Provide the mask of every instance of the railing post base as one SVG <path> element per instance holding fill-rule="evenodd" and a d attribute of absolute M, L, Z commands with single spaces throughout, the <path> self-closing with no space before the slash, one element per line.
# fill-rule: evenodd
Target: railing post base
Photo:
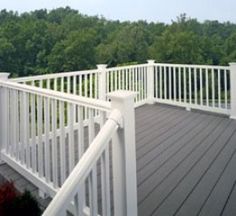
<path fill-rule="evenodd" d="M 6 145 L 7 137 L 6 138 L 7 134 L 5 132 L 6 128 L 8 124 L 6 121 L 6 111 L 7 107 L 5 100 L 6 100 L 6 96 L 4 92 L 4 90 L 0 85 L 0 165 L 3 164 L 4 164 L 4 162 L 1 158 L 1 151 L 4 145 Z M 3 81 L 7 81 L 10 74 L 11 73 L 0 72 L 0 80 Z"/>
<path fill-rule="evenodd" d="M 124 91 L 120 90 L 108 94 L 108 96 L 111 100 L 111 105 L 112 109 L 117 109 L 122 113 L 123 121 L 122 128 L 118 130 L 118 134 L 115 138 L 115 142 L 113 146 L 113 168 L 114 190 L 114 207 L 115 215 L 128 215 L 137 216 L 137 182 L 136 163 L 135 128 L 134 100 L 136 93 L 128 91 Z"/>

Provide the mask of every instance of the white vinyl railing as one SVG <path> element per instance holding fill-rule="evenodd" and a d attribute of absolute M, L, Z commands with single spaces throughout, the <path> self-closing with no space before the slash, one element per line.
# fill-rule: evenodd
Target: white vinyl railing
<path fill-rule="evenodd" d="M 105 100 L 107 99 L 107 93 L 119 90 L 125 90 L 134 91 L 138 93 L 134 101 L 139 105 L 144 104 L 147 98 L 147 64 L 141 65 L 127 66 L 111 68 L 106 68 L 106 65 L 99 65 L 97 70 L 82 71 L 61 73 L 44 75 L 11 79 L 11 81 L 29 85 L 53 90 L 73 94 L 90 98 Z"/>
<path fill-rule="evenodd" d="M 27 171 L 30 178 L 34 177 L 34 183 L 45 193 L 52 195 L 63 183 L 75 166 L 104 123 L 107 112 L 111 112 L 109 103 L 92 99 L 87 99 L 76 96 L 44 89 L 37 88 L 11 82 L 0 82 L 1 89 L 2 131 L 1 137 L 2 151 L 2 159 L 9 162 L 16 170 L 23 169 Z"/>
<path fill-rule="evenodd" d="M 111 102 L 87 98 L 61 92 L 13 82 L 7 80 L 7 74 L 1 74 L 0 85 L 1 136 L 0 143 L 1 150 L 0 160 L 6 162 L 39 188 L 41 195 L 48 195 L 53 198 L 59 191 L 67 191 L 66 201 L 63 210 L 63 214 L 68 211 L 75 215 L 117 215 L 121 212 L 125 215 L 137 215 L 136 162 L 135 156 L 134 107 L 134 93 L 122 92 L 110 93 Z M 82 177 L 71 178 L 75 175 L 71 174 L 75 167 L 86 171 Z M 73 190 L 73 194 L 65 181 L 72 178 L 77 183 L 73 186 L 77 188 L 78 193 Z M 103 146 L 102 150 L 96 151 L 98 143 Z M 113 113 L 107 122 L 105 117 L 111 112 Z M 57 211 L 62 212 L 61 205 Z M 92 164 L 87 163 L 92 160 Z M 85 167 L 80 167 L 81 163 Z"/>
<path fill-rule="evenodd" d="M 111 215 L 112 211 L 111 206 L 111 197 L 110 193 L 111 187 L 111 183 L 110 170 L 111 162 L 109 158 L 109 155 L 113 145 L 119 145 L 119 143 L 112 142 L 112 138 L 117 131 L 120 126 L 120 122 L 122 121 L 122 115 L 118 110 L 114 110 L 108 119 L 79 162 L 66 180 L 62 187 L 56 195 L 46 210 L 43 215 L 45 216 L 62 215 L 66 215 L 66 211 L 73 200 L 74 208 L 74 215 L 83 215 L 86 213 L 86 209 L 80 209 L 81 202 L 84 198 L 81 198 L 81 189 L 85 184 L 88 188 L 90 185 L 89 194 L 87 201 L 91 204 L 88 204 L 91 210 L 91 215 Z M 95 175 L 94 170 L 97 170 L 98 168 L 101 172 L 99 176 Z M 97 187 L 98 181 L 99 177 L 100 187 Z M 99 207 L 98 203 L 98 196 L 100 204 L 101 203 Z M 108 145 L 112 144 L 112 146 Z"/>
<path fill-rule="evenodd" d="M 38 87 L 48 89 L 65 93 L 74 94 L 79 96 L 83 96 L 89 98 L 93 98 L 98 99 L 99 97 L 98 93 L 99 83 L 98 84 L 99 76 L 99 71 L 97 70 L 91 70 L 89 71 L 85 71 L 71 72 L 52 74 L 35 76 L 11 79 L 11 81 Z"/>
<path fill-rule="evenodd" d="M 147 79 L 147 64 L 142 64 L 144 65 L 124 66 L 122 67 L 108 68 L 106 72 L 106 93 L 107 93 L 119 90 L 124 90 L 133 91 L 137 93 L 135 100 L 135 101 L 138 105 L 147 100 L 147 84 L 148 86 Z"/>
<path fill-rule="evenodd" d="M 229 114 L 230 104 L 230 67 L 214 66 L 188 65 L 166 64 L 154 64 L 154 96 L 155 100 L 159 102 L 183 106 L 187 108 L 192 108 L 211 111 Z"/>
<path fill-rule="evenodd" d="M 136 65 L 108 68 L 104 65 L 99 65 L 97 70 L 63 73 L 12 79 L 12 81 L 24 83 L 41 87 L 74 94 L 91 98 L 95 98 L 103 100 L 107 100 L 106 94 L 118 90 L 125 90 L 138 92 L 135 101 L 135 106 L 139 106 L 148 103 L 156 102 L 170 104 L 185 107 L 188 109 L 197 109 L 215 112 L 235 116 L 236 114 L 230 114 L 234 111 L 233 107 L 235 85 L 233 85 L 235 73 L 235 64 L 231 62 L 230 66 L 189 65 L 157 63 L 153 60 L 149 60 L 147 64 Z"/>
<path fill-rule="evenodd" d="M 8 79 L 8 74 L 0 72 L 0 136 L 0 160 L 5 162 L 20 172 L 40 189 L 41 193 L 56 197 L 46 211 L 44 215 L 55 215 L 59 212 L 69 211 L 76 215 L 137 215 L 136 161 L 135 152 L 135 139 L 134 106 L 157 102 L 185 107 L 187 110 L 196 109 L 226 114 L 236 120 L 236 63 L 231 63 L 229 67 L 217 66 L 170 64 L 157 63 L 153 60 L 149 60 L 147 64 L 108 68 L 104 65 L 99 65 L 96 70 L 62 73 L 22 78 Z M 110 117 L 105 121 L 110 112 Z"/>

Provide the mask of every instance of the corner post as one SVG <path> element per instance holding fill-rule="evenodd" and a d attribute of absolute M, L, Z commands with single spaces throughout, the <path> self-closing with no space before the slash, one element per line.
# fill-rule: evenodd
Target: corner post
<path fill-rule="evenodd" d="M 230 117 L 231 119 L 235 119 L 236 121 L 236 64 L 235 62 L 233 63 L 229 63 L 230 67 L 230 99 L 231 97 L 230 104 L 231 104 Z"/>
<path fill-rule="evenodd" d="M 147 69 L 147 98 L 148 96 L 147 101 L 148 104 L 153 104 L 154 102 L 154 81 L 155 83 L 154 76 L 154 68 L 155 60 L 147 60 L 148 64 Z"/>
<path fill-rule="evenodd" d="M 99 72 L 98 90 L 99 94 L 99 99 L 102 100 L 106 100 L 106 85 L 107 87 L 106 78 L 106 71 L 107 65 L 105 64 L 100 64 L 96 66 L 98 67 L 97 68 Z"/>
<path fill-rule="evenodd" d="M 9 110 L 8 105 L 7 90 L 0 86 L 0 164 L 4 163 L 1 158 L 1 151 L 4 145 L 5 146 L 7 144 L 8 140 L 8 132 L 9 134 L 8 127 L 8 108 Z M 0 73 L 0 81 L 7 81 L 10 74 L 8 73 Z"/>
<path fill-rule="evenodd" d="M 137 187 L 136 158 L 135 135 L 135 119 L 134 100 L 136 93 L 128 91 L 124 91 L 120 90 L 108 94 L 108 96 L 111 100 L 111 105 L 112 109 L 117 109 L 121 112 L 122 116 L 122 123 L 121 127 L 113 138 L 113 149 L 112 154 L 113 160 L 114 194 L 114 207 L 115 215 L 128 215 L 137 216 Z"/>

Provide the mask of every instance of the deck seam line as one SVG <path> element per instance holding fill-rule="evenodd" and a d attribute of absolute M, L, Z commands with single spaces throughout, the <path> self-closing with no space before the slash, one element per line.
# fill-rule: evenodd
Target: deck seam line
<path fill-rule="evenodd" d="M 216 186 L 225 172 L 225 171 L 229 165 L 236 153 L 236 148 L 235 148 L 229 159 L 224 167 L 224 168 L 220 174 L 219 178 L 217 180 L 213 186 L 210 192 L 207 197 L 204 201 L 204 202 L 200 208 L 197 214 L 197 216 L 199 216 L 202 210 L 209 198 Z"/>
<path fill-rule="evenodd" d="M 173 192 L 177 187 L 184 179 L 191 171 L 194 166 L 196 166 L 196 165 L 202 158 L 203 157 L 204 157 L 210 148 L 202 155 L 198 161 L 196 161 L 189 171 L 184 175 L 178 183 L 168 194 L 162 201 L 155 209 L 151 214 L 152 215 L 163 203 Z M 211 167 L 211 165 L 215 159 L 222 150 L 223 149 L 224 149 L 227 144 L 227 142 L 231 139 L 232 135 L 235 131 L 236 130 L 234 130 L 227 140 L 224 146 L 222 147 L 214 158 L 214 159 L 210 164 L 207 169 L 207 171 L 210 165 Z"/>
<path fill-rule="evenodd" d="M 181 131 L 176 131 L 175 133 L 171 134 L 172 135 L 163 140 L 157 145 L 153 148 L 144 154 L 143 153 L 142 157 L 136 159 L 140 159 L 150 152 L 157 148 L 159 146 L 164 142 L 165 142 L 169 139 L 174 136 Z M 196 118 L 192 119 L 195 123 L 195 121 L 198 120 L 200 121 L 196 123 L 197 124 L 192 126 L 194 127 L 189 128 L 185 134 L 191 130 L 192 130 L 197 127 L 201 124 L 201 122 L 197 117 L 199 116 L 195 116 L 195 117 Z M 181 128 L 181 130 L 184 129 L 186 129 L 189 122 L 185 122 L 184 127 L 185 128 Z M 176 142 L 183 138 L 183 136 L 179 138 L 176 141 Z M 212 119 L 212 120 L 216 120 L 214 118 L 208 117 L 210 118 L 209 121 Z M 159 136 L 154 137 L 156 138 Z M 152 141 L 155 140 L 154 138 Z M 177 125 L 178 124 L 174 125 L 177 126 Z M 166 133 L 165 131 L 164 135 Z M 162 133 L 161 135 L 163 135 Z M 209 123 L 210 125 L 210 122 Z M 208 127 L 208 124 L 207 125 Z"/>
<path fill-rule="evenodd" d="M 219 182 L 220 179 L 223 175 L 225 171 L 229 164 L 236 152 L 236 148 L 235 148 L 229 159 L 225 165 L 222 171 L 221 171 L 219 176 L 217 180 L 213 185 L 213 186 L 204 202 L 201 206 L 197 214 L 197 216 L 201 213 L 202 208 L 205 206 L 206 202 L 209 198 L 218 182 Z M 209 169 L 204 172 L 201 177 L 198 181 L 194 186 L 182 203 L 179 207 L 174 214 L 175 216 L 184 204 L 188 198 L 193 192 L 201 181 L 204 176 L 205 176 L 208 171 L 209 171 L 210 167 L 209 168 Z M 212 161 L 212 166 L 214 163 L 220 155 L 221 153 L 224 149 L 224 148 L 222 149 L 221 150 L 218 155 L 217 154 L 215 160 Z M 229 140 L 229 142 L 233 135 L 234 137 L 235 130 L 233 134 Z M 225 144 L 228 145 L 228 142 Z M 226 147 L 225 145 L 224 147 Z"/>
<path fill-rule="evenodd" d="M 181 160 L 180 161 L 165 177 L 152 189 L 154 189 L 158 188 L 165 180 L 167 178 L 176 170 L 176 168 L 180 166 L 183 162 L 184 161 L 200 146 L 202 145 L 200 144 L 201 145 L 196 145 L 185 157 Z M 139 204 L 142 204 L 140 203 L 144 202 L 145 198 L 146 200 L 147 198 L 152 192 L 151 192 L 147 194 L 143 200 L 140 200 Z M 216 126 L 216 127 L 211 130 L 215 130 L 219 125 Z M 154 171 L 156 171 L 160 169 L 162 167 L 157 167 L 159 168 Z M 207 138 L 210 135 L 206 135 Z M 167 160 L 168 160 L 171 158 L 169 157 Z M 168 161 L 163 162 L 165 163 Z M 162 166 L 165 164 L 160 165 Z M 221 123 L 223 121 L 222 119 Z M 154 173 L 153 171 L 153 173 L 152 176 Z"/>
<path fill-rule="evenodd" d="M 236 180 L 235 180 L 230 192 L 224 205 L 220 213 L 220 216 L 222 216 L 223 215 L 226 208 L 230 199 L 230 197 L 231 197 L 233 192 L 236 187 Z"/>
<path fill-rule="evenodd" d="M 155 128 L 155 130 L 165 127 L 169 126 L 166 130 L 159 134 L 161 135 L 165 132 L 166 133 L 169 129 L 173 128 L 178 125 L 179 122 L 183 122 L 182 121 L 184 117 L 188 117 L 188 119 L 190 114 L 185 114 L 187 115 L 182 114 L 184 115 L 180 115 L 176 116 L 176 114 L 173 119 L 168 117 L 168 121 L 166 121 L 165 124 L 161 124 L 161 122 L 164 122 L 164 121 L 166 117 L 167 116 L 164 116 L 162 121 L 158 121 L 159 125 L 159 127 Z M 149 133 L 142 137 L 143 138 L 137 139 L 137 141 L 141 141 L 144 138 L 149 137 L 147 136 L 151 133 L 149 132 L 155 132 L 152 130 L 148 130 Z M 170 125 L 171 121 L 172 121 L 176 122 L 174 124 Z M 151 126 L 153 126 L 157 124 L 153 124 L 151 125 L 151 123 L 147 129 L 149 129 L 150 125 Z M 140 146 L 136 149 L 138 150 L 142 147 L 144 147 L 142 146 L 144 145 Z M 145 132 L 147 130 L 144 130 L 141 132 Z"/>
<path fill-rule="evenodd" d="M 143 129 L 143 127 L 147 125 L 146 122 L 150 120 L 155 121 L 153 120 L 158 120 L 158 122 L 162 122 L 166 119 L 166 115 L 170 112 L 166 112 L 165 115 L 164 115 L 160 113 L 161 114 L 157 113 L 159 114 L 154 116 L 154 118 L 152 115 L 152 119 L 150 116 L 150 119 L 146 119 L 146 117 L 142 122 L 142 124 L 136 122 L 140 128 L 140 126 L 142 127 L 139 129 Z M 172 116 L 176 116 L 174 115 L 179 112 L 175 111 L 173 113 L 172 111 L 168 117 Z M 181 116 L 184 116 L 188 114 L 180 113 L 184 115 Z M 149 124 L 147 128 L 151 126 Z M 154 125 L 156 124 L 151 124 Z"/>

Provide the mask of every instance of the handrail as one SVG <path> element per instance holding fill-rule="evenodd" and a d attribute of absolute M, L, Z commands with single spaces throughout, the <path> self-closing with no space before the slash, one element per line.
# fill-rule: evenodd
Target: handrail
<path fill-rule="evenodd" d="M 96 69 L 91 69 L 93 70 L 74 71 L 64 72 L 60 73 L 56 73 L 40 75 L 32 76 L 22 77 L 16 78 L 12 78 L 11 81 L 16 82 L 22 82 L 33 81 L 37 80 L 52 79 L 56 78 L 65 77 L 74 76 L 80 74 L 78 75 L 83 75 L 95 73 L 99 73 L 100 72 Z"/>
<path fill-rule="evenodd" d="M 104 150 L 105 150 L 107 144 L 111 139 L 113 135 L 117 130 L 120 124 L 122 116 L 119 110 L 113 110 L 108 119 L 102 128 L 80 160 L 71 173 L 62 186 L 49 205 L 45 211 L 44 210 L 43 216 L 53 216 L 60 215 L 61 212 L 66 209 L 68 203 L 72 200 L 75 195 L 79 184 L 83 182 L 94 166 Z"/>
<path fill-rule="evenodd" d="M 84 106 L 109 112 L 111 110 L 111 106 L 109 102 L 104 101 L 75 95 L 65 93 L 52 90 L 39 88 L 34 86 L 31 86 L 23 84 L 16 83 L 9 81 L 1 81 L 0 79 L 0 86 L 17 90 L 23 91 L 28 93 L 40 95 L 41 96 L 59 100 L 66 102 L 71 103 L 82 106 Z"/>
<path fill-rule="evenodd" d="M 127 69 L 137 68 L 149 66 L 148 65 L 147 63 L 143 64 L 139 64 L 133 65 L 122 66 L 116 67 L 106 68 L 106 71 L 118 70 Z"/>
<path fill-rule="evenodd" d="M 198 67 L 196 68 L 213 69 L 211 68 L 216 69 L 229 70 L 230 68 L 229 66 L 225 66 L 211 65 L 201 65 L 185 64 L 180 64 L 164 63 L 154 63 L 154 66 L 160 66 L 175 67 L 183 67 L 194 68 Z"/>
<path fill-rule="evenodd" d="M 66 77 L 78 75 L 83 75 L 95 73 L 99 73 L 99 70 L 97 69 L 93 69 L 91 70 L 73 71 L 58 73 L 56 73 L 32 76 L 23 77 L 11 78 L 11 81 L 16 82 L 25 82 L 38 80 L 49 79 L 64 77 Z M 125 68 L 129 69 L 139 67 L 143 67 L 148 65 L 146 64 L 139 64 L 135 65 L 131 65 L 116 67 L 107 68 L 104 70 L 109 71 L 114 70 L 127 69 Z"/>
<path fill-rule="evenodd" d="M 48 79 L 58 78 L 63 77 L 67 77 L 77 75 L 82 75 L 94 73 L 98 73 L 100 72 L 96 69 L 93 69 L 91 70 L 73 71 L 57 73 L 43 75 L 29 76 L 25 77 L 11 78 L 11 81 L 16 82 L 23 82 L 39 80 Z M 208 65 L 199 65 L 183 64 L 163 63 L 154 63 L 154 65 L 159 66 L 186 67 L 195 67 L 206 68 L 225 69 L 229 69 L 229 66 Z M 132 65 L 122 66 L 116 67 L 106 68 L 106 71 L 117 70 L 126 69 L 130 69 L 138 67 L 143 67 L 148 65 L 147 62 L 146 64 L 142 64 Z"/>

